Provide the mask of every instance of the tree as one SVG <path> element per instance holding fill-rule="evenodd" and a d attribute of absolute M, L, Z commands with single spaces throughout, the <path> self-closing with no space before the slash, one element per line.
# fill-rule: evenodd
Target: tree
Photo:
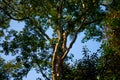
<path fill-rule="evenodd" d="M 108 4 L 107 7 L 106 6 L 108 12 L 106 16 L 107 16 L 105 20 L 105 40 L 104 40 L 102 45 L 103 53 L 102 57 L 101 58 L 101 64 L 102 68 L 100 74 L 100 79 L 105 80 L 103 79 L 112 80 L 110 79 L 116 80 L 120 79 L 120 70 L 119 72 L 120 68 L 119 70 L 120 63 L 119 65 L 120 57 L 120 32 L 119 34 L 120 28 L 120 4 L 119 6 L 120 2 L 118 0 L 114 0 L 110 3 L 112 4 Z"/>
<path fill-rule="evenodd" d="M 97 53 L 90 54 L 90 51 L 85 47 L 83 47 L 83 55 L 82 59 L 77 60 L 74 62 L 75 63 L 71 65 L 67 63 L 68 64 L 64 64 L 62 73 L 61 80 L 97 80 L 97 78 L 99 71 L 99 67 L 98 69 L 99 63 L 99 58 L 97 54 Z"/>
<path fill-rule="evenodd" d="M 68 64 L 70 63 L 65 63 L 63 67 L 63 71 L 61 76 L 61 80 L 71 80 L 69 79 L 76 80 L 118 80 L 120 79 L 119 75 L 120 77 L 120 65 L 119 60 L 120 62 L 120 56 L 113 53 L 111 54 L 112 53 L 105 55 L 104 53 L 102 56 L 98 57 L 97 53 L 94 53 L 90 55 L 90 54 L 89 50 L 85 47 L 83 47 L 83 55 L 82 59 L 78 60 L 75 61 L 73 65 Z"/>
<path fill-rule="evenodd" d="M 120 10 L 119 1 L 118 0 L 114 0 L 111 4 L 108 5 L 108 9 L 109 13 L 108 11 L 107 19 L 105 21 L 105 31 L 106 37 L 105 37 L 107 40 L 106 44 L 105 42 L 106 46 L 109 46 L 115 53 L 119 54 L 120 46 L 119 47 L 120 41 L 120 37 L 118 36 L 120 36 L 119 32 L 120 30 L 120 26 L 119 28 L 120 24 L 119 22 L 120 20 L 120 14 L 119 16 L 120 12 L 119 8 Z"/>
<path fill-rule="evenodd" d="M 4 22 L 8 21 L 7 23 L 8 25 L 10 20 L 23 21 L 25 22 L 25 26 L 24 30 L 20 32 L 12 31 L 8 32 L 8 36 L 5 37 L 6 41 L 5 39 L 2 44 L 3 50 L 3 52 L 7 54 L 12 53 L 13 55 L 17 54 L 20 55 L 16 57 L 16 61 L 12 63 L 16 64 L 20 62 L 22 66 L 20 72 L 23 72 L 20 74 L 27 74 L 29 70 L 33 67 L 38 67 L 38 69 L 43 75 L 47 80 L 49 76 L 47 76 L 43 73 L 43 69 L 44 70 L 48 71 L 47 67 L 51 68 L 52 76 L 52 80 L 59 80 L 61 73 L 63 63 L 69 52 L 76 40 L 79 33 L 85 31 L 86 36 L 83 41 L 93 38 L 101 39 L 102 31 L 103 27 L 97 25 L 100 25 L 103 18 L 104 18 L 105 14 L 101 7 L 100 8 L 101 0 L 50 0 L 52 1 L 46 0 L 40 0 L 42 1 L 34 0 L 4 0 L 0 1 L 0 10 L 2 15 L 0 16 L 4 18 L 4 19 L 1 18 Z M 51 37 L 45 32 L 49 29 L 53 29 L 52 37 Z M 69 37 L 71 37 L 71 42 L 70 42 L 67 47 L 67 42 Z"/>
<path fill-rule="evenodd" d="M 120 59 L 120 56 L 114 53 L 109 53 L 109 54 L 102 56 L 100 60 L 101 60 L 99 66 L 98 64 L 99 71 L 98 75 L 100 79 L 101 80 L 119 80 L 120 79 L 119 75 L 120 77 L 120 70 L 119 72 L 120 68 L 120 62 L 119 64 Z"/>

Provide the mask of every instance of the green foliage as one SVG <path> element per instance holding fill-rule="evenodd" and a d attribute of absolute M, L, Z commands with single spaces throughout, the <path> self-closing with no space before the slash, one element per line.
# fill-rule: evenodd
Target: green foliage
<path fill-rule="evenodd" d="M 112 0 L 114 1 L 110 4 L 109 5 L 108 10 L 109 8 L 109 11 L 105 21 L 106 28 L 105 33 L 106 33 L 107 43 L 109 45 L 105 45 L 105 47 L 109 47 L 109 49 L 113 51 L 115 54 L 119 54 L 120 46 L 120 36 L 119 38 L 120 34 L 119 35 L 120 27 L 120 22 L 119 24 L 120 20 L 120 12 L 119 8 L 120 10 L 119 1 L 117 0 Z M 110 52 L 111 51 L 107 52 L 110 53 Z M 107 51 L 109 50 L 104 50 Z"/>
<path fill-rule="evenodd" d="M 83 39 L 82 40 L 83 43 L 88 41 L 89 40 L 93 39 L 94 40 L 99 41 L 97 42 L 101 41 L 102 38 L 103 40 L 103 34 L 104 36 L 103 29 L 104 29 L 102 25 L 101 27 L 100 24 L 98 28 L 98 26 L 95 26 L 91 24 L 90 26 L 86 28 L 84 33 L 85 35 Z"/>
<path fill-rule="evenodd" d="M 120 79 L 119 75 L 120 77 L 120 65 L 119 60 L 120 62 L 120 56 L 113 53 L 104 55 L 104 53 L 102 56 L 98 57 L 98 53 L 95 53 L 91 54 L 89 50 L 85 47 L 83 47 L 83 55 L 82 59 L 76 60 L 77 61 L 73 63 L 75 64 L 64 63 L 63 70 L 61 77 L 61 80 L 71 80 L 69 79 L 76 80 L 118 80 Z"/>
<path fill-rule="evenodd" d="M 120 77 L 120 70 L 119 72 L 120 68 L 120 62 L 119 64 L 120 59 L 120 56 L 114 53 L 110 53 L 112 54 L 107 54 L 102 56 L 100 59 L 100 65 L 98 65 L 99 70 L 99 74 L 98 74 L 100 78 L 100 80 L 119 80 L 120 79 L 119 75 Z"/>
<path fill-rule="evenodd" d="M 5 62 L 0 56 L 0 79 L 5 80 L 9 80 L 10 76 L 9 71 L 3 66 L 5 66 Z"/>
<path fill-rule="evenodd" d="M 70 63 L 65 63 L 63 67 L 63 72 L 62 73 L 61 80 L 71 80 L 69 79 L 76 80 L 98 80 L 96 79 L 98 74 L 99 69 L 98 71 L 97 67 L 99 64 L 99 58 L 97 54 L 98 53 L 94 53 L 90 55 L 90 51 L 85 47 L 83 47 L 83 55 L 82 59 L 76 60 L 73 65 L 68 64 Z"/>
<path fill-rule="evenodd" d="M 4 29 L 8 28 L 9 26 L 10 20 L 23 21 L 25 22 L 25 26 L 23 30 L 19 32 L 12 30 L 6 32 L 5 38 L 1 44 L 2 49 L 4 50 L 2 52 L 6 55 L 13 54 L 11 55 L 16 56 L 15 60 L 11 61 L 6 64 L 6 67 L 12 69 L 12 74 L 11 76 L 15 78 L 17 80 L 21 80 L 23 76 L 27 75 L 27 74 L 31 69 L 32 68 L 36 68 L 37 71 L 41 73 L 45 77 L 49 75 L 51 71 L 51 57 L 53 57 L 52 53 L 53 53 L 55 49 L 55 45 L 59 42 L 59 36 L 60 38 L 60 44 L 58 49 L 59 53 L 64 53 L 64 49 L 62 52 L 62 46 L 63 40 L 66 46 L 67 37 L 72 36 L 73 44 L 74 42 L 77 37 L 76 35 L 81 32 L 85 32 L 85 37 L 82 42 L 84 42 L 90 39 L 96 39 L 100 41 L 102 39 L 103 31 L 103 23 L 101 23 L 105 15 L 105 12 L 101 9 L 100 4 L 101 6 L 101 0 L 40 0 L 42 1 L 36 0 L 4 0 L 0 1 L 0 2 L 0 22 L 3 21 L 0 24 L 1 31 L 0 36 L 4 36 Z M 88 74 L 87 71 L 89 72 L 93 71 L 91 66 L 90 69 L 91 71 L 88 71 L 88 65 L 94 64 L 96 62 L 89 61 L 88 55 L 84 54 L 86 58 L 81 62 L 85 64 L 80 65 L 81 68 L 85 67 L 85 74 L 82 75 Z M 50 27 L 53 31 L 51 39 L 46 33 L 48 29 L 50 29 Z M 72 73 L 73 73 L 77 74 L 73 69 Z M 63 38 L 64 34 L 66 34 L 65 39 Z M 59 58 L 60 57 L 65 54 L 60 54 Z M 44 72 L 47 72 L 46 76 L 45 76 Z M 78 79 L 78 76 L 75 78 Z M 87 76 L 91 76 L 91 73 L 90 75 Z M 60 34 L 57 33 L 60 32 Z M 72 46 L 69 47 L 71 48 Z"/>
<path fill-rule="evenodd" d="M 119 71 L 119 67 L 120 63 L 119 65 L 120 52 L 119 54 L 120 48 L 120 36 L 119 38 L 120 34 L 119 35 L 120 27 L 120 23 L 119 25 L 120 19 L 120 10 L 119 1 L 117 0 L 113 0 L 111 4 L 109 4 L 107 8 L 108 10 L 108 14 L 105 16 L 107 16 L 105 20 L 105 39 L 102 45 L 103 52 L 104 52 L 101 59 L 102 59 L 101 62 L 101 66 L 104 66 L 103 68 L 101 67 L 101 73 L 100 71 L 101 80 L 118 80 L 120 79 L 119 75 L 120 75 Z"/>
<path fill-rule="evenodd" d="M 116 11 L 120 9 L 120 5 L 118 4 L 120 4 L 119 0 L 112 0 L 112 1 L 111 5 L 110 3 L 108 9 L 111 10 L 115 10 Z"/>

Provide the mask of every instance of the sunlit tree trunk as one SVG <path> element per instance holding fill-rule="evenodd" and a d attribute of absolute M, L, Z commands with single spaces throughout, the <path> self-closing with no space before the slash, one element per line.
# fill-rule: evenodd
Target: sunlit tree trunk
<path fill-rule="evenodd" d="M 59 80 L 60 78 L 61 72 L 62 70 L 63 60 L 62 60 L 59 58 L 55 59 L 55 60 L 56 61 L 52 60 L 52 72 L 53 70 L 52 75 L 52 80 Z M 54 64 L 54 62 L 55 62 L 55 63 Z"/>

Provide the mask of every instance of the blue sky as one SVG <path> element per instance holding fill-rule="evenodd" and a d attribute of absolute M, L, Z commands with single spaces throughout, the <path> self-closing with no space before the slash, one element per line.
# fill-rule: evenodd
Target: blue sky
<path fill-rule="evenodd" d="M 86 45 L 87 45 L 87 47 L 91 50 L 89 51 L 96 52 L 96 50 L 100 47 L 100 43 L 96 42 L 91 40 L 85 43 L 81 43 L 81 39 L 85 36 L 84 35 L 82 32 L 81 34 L 79 34 L 77 39 L 71 50 L 70 50 L 69 54 L 72 53 L 74 54 L 74 59 L 78 59 L 82 58 L 82 47 Z M 10 24 L 10 28 L 8 29 L 14 29 L 18 31 L 21 31 L 24 26 L 24 22 L 19 22 L 12 20 Z M 37 74 L 34 69 L 32 69 L 27 76 L 28 77 L 24 77 L 23 80 L 35 80 L 37 76 L 38 78 L 40 76 L 40 74 Z M 2 58 L 3 57 L 7 60 L 9 60 L 13 58 L 12 56 L 3 56 L 2 54 Z M 46 33 L 51 34 L 52 31 L 51 30 Z M 68 40 L 68 44 L 70 41 L 71 40 Z"/>

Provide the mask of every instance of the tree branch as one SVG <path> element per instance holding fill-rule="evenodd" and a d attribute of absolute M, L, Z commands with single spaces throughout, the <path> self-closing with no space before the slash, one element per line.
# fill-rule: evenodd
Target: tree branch
<path fill-rule="evenodd" d="M 53 78 L 56 78 L 57 75 L 56 75 L 56 58 L 57 58 L 58 47 L 59 47 L 60 42 L 61 38 L 58 33 L 58 42 L 56 43 L 56 45 L 55 45 L 55 49 L 54 48 L 53 57 L 52 57 L 52 75 L 53 75 Z M 59 33 L 59 32 L 58 32 Z"/>
<path fill-rule="evenodd" d="M 75 32 L 74 35 L 74 37 L 66 51 L 62 57 L 63 60 L 65 58 L 72 47 L 77 38 L 77 35 L 83 25 L 85 25 L 85 26 L 98 21 L 102 19 L 103 18 L 99 18 L 88 22 L 85 22 L 85 19 L 87 18 L 84 18 L 79 27 Z M 79 19 L 79 18 L 75 20 L 74 23 Z"/>
<path fill-rule="evenodd" d="M 38 30 L 42 33 L 42 36 L 43 34 L 46 38 L 47 39 L 50 41 L 51 39 L 44 31 L 42 28 L 38 27 L 37 26 Z"/>
<path fill-rule="evenodd" d="M 41 66 L 37 63 L 37 64 L 42 75 L 44 77 L 48 80 L 50 80 L 42 70 Z"/>
<path fill-rule="evenodd" d="M 16 12 L 23 15 L 18 9 L 14 9 L 16 8 L 12 5 L 11 4 L 13 3 L 8 2 L 5 0 L 2 1 L 7 5 L 7 6 L 10 10 L 11 9 Z"/>
<path fill-rule="evenodd" d="M 80 25 L 79 26 L 77 30 L 75 31 L 73 40 L 71 42 L 69 45 L 69 46 L 65 52 L 62 57 L 62 59 L 63 61 L 72 47 L 77 38 L 77 35 L 84 23 L 85 19 L 84 17 L 84 19 Z"/>
<path fill-rule="evenodd" d="M 28 16 L 21 18 L 16 18 L 11 15 L 7 10 L 8 9 L 2 9 L 4 8 L 0 7 L 5 13 L 9 18 L 7 19 L 11 19 L 15 20 L 20 21 L 30 18 Z M 19 14 L 24 15 L 22 13 L 15 9 L 14 8 L 13 6 L 9 5 L 11 3 L 9 3 L 5 0 L 2 1 L 8 6 L 6 7 L 10 10 L 11 8 L 13 12 L 14 11 L 18 13 Z"/>
<path fill-rule="evenodd" d="M 85 26 L 98 21 L 104 18 L 101 18 L 103 17 L 96 19 L 88 22 L 84 22 L 84 24 Z"/>
<path fill-rule="evenodd" d="M 39 23 L 31 18 L 29 18 L 30 23 L 35 26 L 36 26 L 37 30 L 39 30 L 39 31 L 46 39 L 50 41 L 51 39 L 39 25 L 38 27 Z"/>
<path fill-rule="evenodd" d="M 62 28 L 61 23 L 62 11 L 64 0 L 61 1 L 63 2 L 59 3 L 61 4 L 57 6 L 57 30 L 58 40 L 55 46 L 54 53 L 53 51 L 52 64 L 52 76 L 53 80 L 54 80 L 54 77 L 55 79 L 57 75 L 56 71 L 57 73 L 57 65 L 61 64 L 58 62 L 59 63 L 55 63 L 58 61 L 55 61 L 59 59 L 57 59 L 57 55 L 59 48 L 60 44 L 61 46 L 62 37 L 63 39 L 62 35 L 63 31 L 63 26 Z M 59 73 L 58 72 L 58 74 L 59 74 Z"/>
<path fill-rule="evenodd" d="M 87 10 L 88 9 L 84 10 L 84 12 L 82 12 L 81 16 L 80 14 L 78 18 L 73 21 L 68 21 L 67 24 L 68 22 L 68 27 L 67 28 L 63 34 L 63 40 L 62 49 L 64 49 L 63 53 L 65 51 L 67 47 L 66 46 L 67 39 L 69 32 L 73 29 L 76 22 L 78 21 L 86 14 Z"/>
<path fill-rule="evenodd" d="M 19 18 L 15 18 L 11 15 L 10 14 L 9 12 L 5 10 L 0 6 L 0 9 L 4 11 L 4 12 L 8 17 L 8 19 L 13 19 L 14 20 L 21 21 L 27 19 L 29 19 L 29 17 L 20 18 L 19 20 Z"/>
<path fill-rule="evenodd" d="M 63 38 L 62 49 L 64 53 L 67 48 L 66 44 L 67 42 L 68 30 L 67 31 L 63 33 Z"/>
<path fill-rule="evenodd" d="M 7 16 L 10 18 L 7 19 L 12 19 L 18 21 L 22 21 L 28 19 L 29 19 L 29 17 L 19 18 L 21 19 L 17 18 L 16 18 L 12 16 L 7 12 Z"/>

